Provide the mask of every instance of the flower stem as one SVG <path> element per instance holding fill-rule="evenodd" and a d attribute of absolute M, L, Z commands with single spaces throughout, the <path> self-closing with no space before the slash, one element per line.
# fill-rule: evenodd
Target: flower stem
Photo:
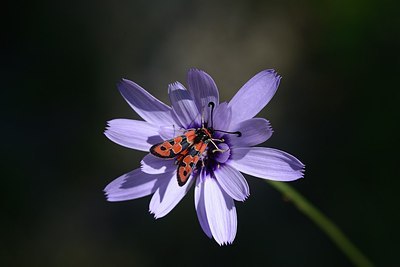
<path fill-rule="evenodd" d="M 295 204 L 294 205 L 314 222 L 336 245 L 348 258 L 355 266 L 361 266 L 365 267 L 374 266 L 372 262 L 365 256 L 361 252 L 344 234 L 333 222 L 324 215 L 313 205 L 298 192 L 292 187 L 287 183 L 282 182 L 270 181 L 268 180 L 267 182 Z"/>

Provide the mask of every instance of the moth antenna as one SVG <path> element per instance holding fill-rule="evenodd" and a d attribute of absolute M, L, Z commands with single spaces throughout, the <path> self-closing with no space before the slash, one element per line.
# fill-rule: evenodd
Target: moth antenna
<path fill-rule="evenodd" d="M 200 115 L 200 114 L 197 114 L 195 118 L 191 121 L 188 127 L 188 128 L 192 128 L 195 126 L 193 125 L 194 121 L 199 117 L 197 116 L 201 116 Z M 202 127 L 203 125 L 203 114 L 202 116 L 201 114 L 202 117 Z"/>
<path fill-rule="evenodd" d="M 210 118 L 210 124 L 211 126 L 209 127 L 213 128 L 213 114 L 215 106 L 215 103 L 213 102 L 209 102 L 208 105 L 208 107 L 211 107 Z"/>
<path fill-rule="evenodd" d="M 204 123 L 205 119 L 204 112 L 205 111 L 203 108 L 201 115 L 201 123 L 203 129 L 204 127 L 204 125 L 205 121 Z"/>
<path fill-rule="evenodd" d="M 238 136 L 236 137 L 241 137 L 242 135 L 242 133 L 240 131 L 232 132 L 220 130 L 214 130 L 214 132 L 220 132 L 230 134 L 235 134 Z"/>

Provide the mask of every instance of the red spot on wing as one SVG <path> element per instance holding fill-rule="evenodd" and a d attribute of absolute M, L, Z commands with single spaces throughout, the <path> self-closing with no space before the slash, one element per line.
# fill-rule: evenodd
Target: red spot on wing
<path fill-rule="evenodd" d="M 204 152 L 207 147 L 208 143 L 202 142 L 198 142 L 200 143 L 197 143 L 194 147 L 198 152 L 200 155 Z"/>
<path fill-rule="evenodd" d="M 150 150 L 151 153 L 159 157 L 164 157 L 166 158 L 173 157 L 176 155 L 171 155 L 171 153 L 172 145 L 167 141 L 163 142 L 163 143 L 152 146 Z"/>
<path fill-rule="evenodd" d="M 200 158 L 200 156 L 204 151 L 207 146 L 208 145 L 200 141 L 200 146 L 197 144 L 192 147 L 190 151 L 188 149 L 186 152 L 187 155 L 182 156 L 178 167 L 177 176 L 178 184 L 181 186 L 185 185 L 188 179 L 196 166 L 196 165 Z M 200 147 L 200 150 L 196 149 L 196 147 Z M 192 152 L 195 151 L 195 153 Z"/>
<path fill-rule="evenodd" d="M 184 157 L 188 154 L 189 150 L 190 149 L 187 149 L 183 151 L 176 157 L 176 163 L 177 163 L 179 164 Z"/>
<path fill-rule="evenodd" d="M 183 148 L 182 143 L 183 145 L 184 137 L 186 140 L 186 136 L 178 136 L 173 139 L 167 140 L 159 144 L 154 145 L 150 148 L 150 152 L 154 155 L 158 157 L 165 158 L 173 158 L 180 154 L 182 152 Z"/>
<path fill-rule="evenodd" d="M 181 161 L 178 168 L 177 176 L 178 184 L 181 186 L 185 185 L 193 170 L 196 165 L 199 159 L 199 157 L 197 156 L 186 155 Z"/>
<path fill-rule="evenodd" d="M 191 144 L 193 144 L 194 141 L 196 137 L 196 131 L 194 130 L 189 130 L 187 131 L 186 131 L 184 135 L 187 137 L 187 142 Z"/>
<path fill-rule="evenodd" d="M 182 150 L 182 142 L 183 138 L 180 136 L 177 137 L 172 140 L 174 140 L 174 144 L 171 148 L 175 155 L 179 154 Z"/>
<path fill-rule="evenodd" d="M 177 176 L 178 184 L 181 186 L 185 185 L 199 160 L 201 155 L 203 154 L 207 147 L 210 139 L 211 138 L 211 134 L 208 129 L 204 128 L 195 130 L 193 129 L 187 131 L 182 135 L 155 145 L 150 148 L 150 152 L 154 155 L 158 157 L 165 158 L 175 158 L 176 162 L 178 166 L 177 172 Z"/>

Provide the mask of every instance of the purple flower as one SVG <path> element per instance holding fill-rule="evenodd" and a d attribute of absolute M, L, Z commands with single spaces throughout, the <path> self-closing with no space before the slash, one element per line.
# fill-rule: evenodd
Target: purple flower
<path fill-rule="evenodd" d="M 122 146 L 148 152 L 153 145 L 183 134 L 188 129 L 200 129 L 203 124 L 212 122 L 213 129 L 232 132 L 240 131 L 241 135 L 212 131 L 212 138 L 220 140 L 209 144 L 188 180 L 183 186 L 178 185 L 176 160 L 161 159 L 149 153 L 141 162 L 141 167 L 121 176 L 110 183 L 105 189 L 108 201 L 122 201 L 134 199 L 153 194 L 148 209 L 157 219 L 167 215 L 187 193 L 193 184 L 195 184 L 195 206 L 200 224 L 206 235 L 215 239 L 220 245 L 233 243 L 237 229 L 237 218 L 234 200 L 243 202 L 249 195 L 249 186 L 242 173 L 261 178 L 279 181 L 290 181 L 303 177 L 304 165 L 295 157 L 285 152 L 273 148 L 253 147 L 271 138 L 272 128 L 265 118 L 254 118 L 267 104 L 276 92 L 281 77 L 273 70 L 262 71 L 249 80 L 236 94 L 230 102 L 219 103 L 219 93 L 214 80 L 205 72 L 192 68 L 188 73 L 188 91 L 179 81 L 169 85 L 168 90 L 171 107 L 158 100 L 134 82 L 123 79 L 118 85 L 120 92 L 128 103 L 144 120 L 117 119 L 109 121 L 105 134 L 109 139 Z M 209 102 L 214 103 L 215 109 L 210 108 Z"/>

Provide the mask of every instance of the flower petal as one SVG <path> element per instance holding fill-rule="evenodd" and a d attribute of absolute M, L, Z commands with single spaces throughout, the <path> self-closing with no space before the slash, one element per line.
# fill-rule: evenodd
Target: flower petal
<path fill-rule="evenodd" d="M 183 135 L 186 130 L 186 129 L 174 125 L 170 126 L 161 126 L 158 132 L 163 140 L 167 140 L 175 138 L 176 136 Z"/>
<path fill-rule="evenodd" d="M 219 245 L 230 244 L 232 243 L 236 235 L 237 227 L 237 220 L 236 209 L 232 198 L 225 193 L 220 187 L 215 179 L 211 178 L 206 178 L 204 181 L 204 191 L 205 207 L 207 215 L 208 222 L 213 236 L 216 241 Z"/>
<path fill-rule="evenodd" d="M 176 135 L 176 131 L 174 126 L 161 126 L 159 129 L 159 133 L 162 139 L 166 140 L 174 138 Z"/>
<path fill-rule="evenodd" d="M 226 164 L 225 164 L 215 170 L 214 173 L 218 183 L 221 187 L 229 196 L 238 201 L 244 201 L 250 195 L 248 183 L 241 173 L 232 167 Z"/>
<path fill-rule="evenodd" d="M 181 187 L 178 184 L 176 176 L 176 171 L 172 172 L 174 173 L 170 173 L 170 177 L 166 177 L 166 182 L 162 183 L 157 189 L 152 198 L 150 202 L 149 209 L 150 213 L 152 213 L 156 219 L 163 217 L 169 213 L 180 201 L 186 194 L 190 188 L 194 180 L 192 176 L 189 179 L 185 185 Z"/>
<path fill-rule="evenodd" d="M 253 147 L 251 148 L 232 148 L 231 152 L 232 154 L 230 163 L 228 164 L 240 171 L 256 177 L 279 181 L 291 181 L 303 177 L 304 165 L 295 157 L 285 152 L 276 149 L 259 147 Z"/>
<path fill-rule="evenodd" d="M 178 82 L 169 85 L 168 90 L 171 103 L 175 114 L 177 118 L 180 122 L 183 127 L 187 129 L 195 126 L 199 126 L 201 122 L 201 116 L 193 98 L 191 94 L 183 85 Z"/>
<path fill-rule="evenodd" d="M 214 153 L 214 157 L 216 161 L 220 163 L 224 163 L 229 159 L 230 155 L 230 150 L 229 146 L 225 143 L 220 143 L 219 145 L 218 143 L 218 148 L 224 152 L 217 151 Z"/>
<path fill-rule="evenodd" d="M 231 122 L 232 117 L 232 113 L 231 109 L 226 102 L 223 102 L 215 108 L 213 121 L 214 125 L 210 125 L 215 129 L 220 130 L 228 130 Z"/>
<path fill-rule="evenodd" d="M 135 111 L 141 117 L 148 122 L 154 125 L 171 125 L 175 123 L 171 115 L 171 108 L 160 101 L 153 96 L 137 84 L 131 81 L 126 79 L 122 79 L 117 85 L 120 92 L 125 99 L 128 103 Z"/>
<path fill-rule="evenodd" d="M 160 174 L 154 175 L 143 173 L 140 169 L 136 169 L 119 177 L 111 182 L 104 190 L 108 201 L 121 201 L 134 199 L 146 196 L 153 193 L 157 188 L 157 184 L 160 179 L 163 180 L 171 174 Z"/>
<path fill-rule="evenodd" d="M 192 68 L 188 72 L 187 78 L 189 89 L 193 93 L 197 107 L 200 113 L 204 111 L 205 121 L 209 121 L 209 116 L 211 109 L 207 107 L 209 103 L 212 102 L 216 105 L 220 104 L 219 103 L 219 93 L 216 85 L 212 77 L 205 72 L 201 70 L 196 69 Z"/>
<path fill-rule="evenodd" d="M 267 104 L 273 96 L 278 88 L 281 77 L 273 70 L 264 70 L 259 73 L 252 78 L 240 89 L 229 103 L 229 105 L 232 109 L 232 119 L 236 122 L 238 122 L 252 118 L 260 112 Z"/>
<path fill-rule="evenodd" d="M 108 121 L 108 125 L 104 133 L 109 139 L 118 144 L 126 147 L 138 150 L 144 151 L 148 151 L 151 146 L 155 144 L 163 141 L 160 137 L 158 131 L 158 127 L 156 127 L 147 122 L 127 119 L 113 119 L 115 120 Z"/>
<path fill-rule="evenodd" d="M 195 188 L 194 192 L 195 202 L 195 206 L 197 214 L 198 219 L 201 227 L 205 234 L 210 238 L 212 238 L 212 234 L 208 223 L 206 209 L 205 211 L 204 188 L 204 182 L 205 178 L 199 178 L 201 179 L 197 179 Z M 203 172 L 199 175 L 203 175 L 204 172 Z"/>
<path fill-rule="evenodd" d="M 144 173 L 153 174 L 160 174 L 168 172 L 173 172 L 177 168 L 175 164 L 174 165 L 174 160 L 170 160 L 162 159 L 156 157 L 151 154 L 148 154 L 142 159 L 141 164 L 141 169 Z"/>
<path fill-rule="evenodd" d="M 240 131 L 242 135 L 239 137 L 236 135 L 230 135 L 229 138 L 231 145 L 234 146 L 241 147 L 254 146 L 264 142 L 270 138 L 273 132 L 271 127 L 269 121 L 263 118 L 254 118 L 248 120 L 242 121 L 235 125 L 230 127 L 229 131 Z"/>

